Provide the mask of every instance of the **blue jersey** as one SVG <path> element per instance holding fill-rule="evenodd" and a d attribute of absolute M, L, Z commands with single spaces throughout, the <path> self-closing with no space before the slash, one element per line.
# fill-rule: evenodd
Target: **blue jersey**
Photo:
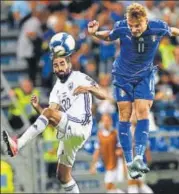
<path fill-rule="evenodd" d="M 148 22 L 148 26 L 146 31 L 139 37 L 133 37 L 127 23 L 127 20 L 123 20 L 115 23 L 114 27 L 111 31 L 109 36 L 111 40 L 115 40 L 119 38 L 120 39 L 120 43 L 121 49 L 119 54 L 113 64 L 113 68 L 112 73 L 114 76 L 118 75 L 122 76 L 125 80 L 131 82 L 129 81 L 135 79 L 142 78 L 150 74 L 153 69 L 155 68 L 153 64 L 154 57 L 159 45 L 161 38 L 166 35 L 170 36 L 171 35 L 171 31 L 167 24 L 164 22 L 160 20 L 152 20 Z"/>

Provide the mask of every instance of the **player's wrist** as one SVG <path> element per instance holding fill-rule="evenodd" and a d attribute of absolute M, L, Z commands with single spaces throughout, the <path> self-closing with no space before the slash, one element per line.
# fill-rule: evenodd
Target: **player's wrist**
<path fill-rule="evenodd" d="M 93 36 L 97 36 L 97 32 L 99 31 L 94 31 L 96 32 L 92 33 Z"/>

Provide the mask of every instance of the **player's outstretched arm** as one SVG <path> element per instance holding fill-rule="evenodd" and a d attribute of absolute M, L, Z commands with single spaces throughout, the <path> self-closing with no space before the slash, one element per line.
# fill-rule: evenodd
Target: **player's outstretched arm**
<path fill-rule="evenodd" d="M 44 109 L 40 106 L 39 100 L 38 96 L 34 95 L 32 95 L 31 100 L 31 104 L 38 114 L 41 114 Z M 60 109 L 60 105 L 55 103 L 50 103 L 49 108 L 53 109 L 58 110 Z"/>
<path fill-rule="evenodd" d="M 88 33 L 93 36 L 94 36 L 99 39 L 107 41 L 111 41 L 109 37 L 109 35 L 110 31 L 108 30 L 102 31 L 98 31 L 99 27 L 99 22 L 95 20 L 91 21 L 88 23 Z"/>
<path fill-rule="evenodd" d="M 171 27 L 171 32 L 172 36 L 179 36 L 179 29 L 174 27 Z"/>
<path fill-rule="evenodd" d="M 43 110 L 44 109 L 40 106 L 39 102 L 39 100 L 38 96 L 34 95 L 32 95 L 31 100 L 31 104 L 38 114 L 41 114 Z"/>
<path fill-rule="evenodd" d="M 106 93 L 104 93 L 102 89 L 98 86 L 81 86 L 77 87 L 74 91 L 74 95 L 77 95 L 81 93 L 85 93 L 89 92 L 96 97 L 101 100 L 109 100 L 113 102 L 114 102 L 114 98 L 113 100 L 110 96 L 106 95 Z"/>

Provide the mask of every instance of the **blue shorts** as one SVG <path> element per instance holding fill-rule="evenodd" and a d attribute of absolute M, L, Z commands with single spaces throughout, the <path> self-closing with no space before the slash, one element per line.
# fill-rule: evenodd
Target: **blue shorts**
<path fill-rule="evenodd" d="M 154 79 L 156 71 L 152 71 L 149 75 L 143 78 L 137 79 L 133 79 L 132 81 L 128 82 L 121 76 L 113 75 L 113 82 L 114 88 L 113 92 L 114 98 L 117 102 L 124 101 L 129 101 L 133 102 L 136 99 L 140 99 L 153 100 L 155 95 L 155 79 Z"/>

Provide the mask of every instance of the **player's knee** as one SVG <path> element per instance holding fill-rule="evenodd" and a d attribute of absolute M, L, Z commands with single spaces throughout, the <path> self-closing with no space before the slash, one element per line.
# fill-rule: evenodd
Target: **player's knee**
<path fill-rule="evenodd" d="M 143 107 L 139 107 L 136 111 L 137 120 L 138 119 L 145 119 L 149 117 L 149 111 L 150 111 L 149 107 L 145 106 Z"/>
<path fill-rule="evenodd" d="M 130 121 L 131 113 L 130 111 L 122 110 L 124 111 L 120 111 L 119 120 L 122 121 Z"/>
<path fill-rule="evenodd" d="M 50 108 L 45 108 L 42 113 L 42 116 L 43 114 L 46 118 L 50 119 L 51 115 L 53 114 L 53 110 Z"/>

